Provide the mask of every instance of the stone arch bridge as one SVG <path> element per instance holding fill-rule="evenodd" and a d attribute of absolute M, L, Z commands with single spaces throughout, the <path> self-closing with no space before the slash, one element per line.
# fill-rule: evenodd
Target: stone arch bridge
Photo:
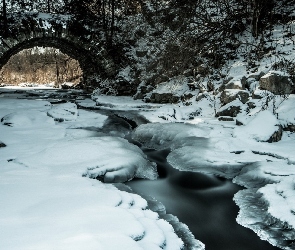
<path fill-rule="evenodd" d="M 116 75 L 116 66 L 111 56 L 107 53 L 106 44 L 102 36 L 98 35 L 102 33 L 99 28 L 84 26 L 77 21 L 73 21 L 69 16 L 56 14 L 32 13 L 15 13 L 8 16 L 8 25 L 5 29 L 0 23 L 0 69 L 7 63 L 10 57 L 24 49 L 32 48 L 36 46 L 45 47 L 53 47 L 70 56 L 78 61 L 83 72 L 83 77 L 82 84 L 85 89 L 91 89 L 97 85 L 100 79 L 110 77 Z"/>

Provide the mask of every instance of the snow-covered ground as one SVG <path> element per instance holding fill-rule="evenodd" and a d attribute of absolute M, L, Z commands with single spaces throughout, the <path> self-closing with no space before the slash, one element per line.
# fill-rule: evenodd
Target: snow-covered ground
<path fill-rule="evenodd" d="M 119 190 L 111 184 L 107 184 L 92 178 L 97 178 L 106 182 L 121 182 L 137 177 L 155 179 L 157 175 L 154 163 L 148 161 L 141 149 L 134 145 L 115 133 L 97 133 L 106 123 L 108 116 L 76 108 L 78 106 L 93 109 L 104 109 L 125 110 L 128 119 L 128 113 L 137 110 L 140 115 L 152 122 L 139 125 L 132 135 L 133 139 L 148 147 L 157 149 L 170 148 L 171 152 L 167 157 L 168 162 L 174 167 L 182 171 L 187 171 L 211 173 L 231 179 L 236 183 L 247 188 L 235 194 L 234 200 L 241 209 L 236 222 L 252 229 L 263 239 L 283 249 L 294 249 L 295 221 L 294 187 L 295 183 L 295 134 L 284 130 L 281 141 L 272 143 L 266 142 L 280 123 L 284 121 L 292 115 L 293 95 L 290 96 L 278 118 L 266 109 L 250 117 L 246 116 L 238 118 L 246 122 L 241 127 L 232 122 L 222 122 L 213 117 L 195 116 L 192 120 L 188 115 L 187 109 L 207 108 L 207 102 L 204 106 L 158 105 L 151 106 L 139 101 L 133 102 L 131 97 L 94 97 L 90 99 L 77 99 L 76 103 L 68 103 L 52 105 L 48 101 L 19 99 L 15 98 L 22 93 L 3 91 L 0 97 L 0 141 L 2 142 L 0 150 L 1 178 L 0 197 L 2 204 L 0 214 L 1 229 L 0 240 L 3 249 L 176 249 L 183 249 L 183 241 L 178 237 L 169 223 L 159 218 L 158 214 L 149 210 L 146 201 L 138 195 Z M 198 242 L 196 249 L 202 249 L 202 244 Z M 43 93 L 35 91 L 45 97 L 45 89 Z"/>
<path fill-rule="evenodd" d="M 166 221 L 160 218 L 158 213 L 151 211 L 146 200 L 135 194 L 120 190 L 113 185 L 101 182 L 95 178 L 109 182 L 121 182 L 136 177 L 153 179 L 157 177 L 154 163 L 148 161 L 141 149 L 120 137 L 95 132 L 103 126 L 108 117 L 100 114 L 78 109 L 75 103 L 66 103 L 52 106 L 48 101 L 19 99 L 18 97 L 24 98 L 23 93 L 16 93 L 5 90 L 0 93 L 0 188 L 0 249 L 7 250 L 20 249 L 24 250 L 41 249 L 88 249 L 148 249 L 182 249 L 184 245 L 183 241 L 177 235 L 173 227 Z M 195 240 L 196 249 L 203 249 L 203 245 Z"/>

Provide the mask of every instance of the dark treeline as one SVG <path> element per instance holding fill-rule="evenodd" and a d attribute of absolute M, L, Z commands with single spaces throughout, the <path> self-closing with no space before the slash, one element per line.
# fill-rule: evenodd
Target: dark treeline
<path fill-rule="evenodd" d="M 176 0 L 165 1 L 145 0 L 64 0 L 9 0 L 2 0 L 1 9 L 3 25 L 7 22 L 7 14 L 13 12 L 19 12 L 28 11 L 64 14 L 72 14 L 81 19 L 91 19 L 100 22 L 106 30 L 110 31 L 109 37 L 112 37 L 115 27 L 116 19 L 136 13 L 141 12 L 142 7 L 150 4 L 160 9 L 162 4 L 171 9 L 180 9 L 184 12 L 178 14 L 181 19 L 190 15 L 201 15 L 206 22 L 207 7 L 216 6 L 215 12 L 222 11 L 234 22 L 240 21 L 244 18 L 252 24 L 253 35 L 257 37 L 259 33 L 272 17 L 273 10 L 276 6 L 294 3 L 294 0 L 222 0 L 218 1 L 214 0 L 190 0 L 186 1 Z M 200 8 L 204 11 L 199 12 Z"/>
<path fill-rule="evenodd" d="M 35 47 L 33 48 L 24 50 L 17 54 L 11 57 L 7 64 L 1 69 L 0 74 L 0 82 L 5 83 L 16 85 L 23 83 L 32 83 L 45 84 L 54 82 L 56 86 L 65 82 L 79 83 L 82 72 L 79 63 L 75 60 L 68 56 L 62 53 L 58 50 L 53 48 L 43 48 Z"/>

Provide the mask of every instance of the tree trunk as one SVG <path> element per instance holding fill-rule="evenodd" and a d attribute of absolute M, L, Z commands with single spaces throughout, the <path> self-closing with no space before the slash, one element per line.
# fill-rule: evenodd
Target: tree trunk
<path fill-rule="evenodd" d="M 2 0 L 3 5 L 2 8 L 3 6 L 2 11 L 3 17 L 4 33 L 6 34 L 8 30 L 7 15 L 7 13 L 6 0 Z"/>
<path fill-rule="evenodd" d="M 49 14 L 51 11 L 50 4 L 50 0 L 47 0 L 47 10 Z"/>
<path fill-rule="evenodd" d="M 111 46 L 114 32 L 115 13 L 115 0 L 112 0 L 111 3 L 111 28 L 110 26 L 111 32 L 110 36 L 110 40 L 109 42 Z"/>

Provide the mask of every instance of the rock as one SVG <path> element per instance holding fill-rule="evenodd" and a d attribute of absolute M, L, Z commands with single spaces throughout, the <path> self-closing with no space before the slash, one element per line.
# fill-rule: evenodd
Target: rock
<path fill-rule="evenodd" d="M 204 76 L 208 74 L 209 73 L 209 69 L 207 65 L 203 64 L 199 65 L 199 66 L 195 68 L 194 73 L 196 75 L 201 74 L 199 75 Z"/>
<path fill-rule="evenodd" d="M 187 77 L 192 76 L 193 76 L 193 70 L 192 69 L 188 69 L 184 71 L 183 74 L 183 75 Z"/>
<path fill-rule="evenodd" d="M 273 142 L 277 142 L 281 140 L 283 132 L 283 129 L 281 125 L 277 125 L 277 129 L 271 136 L 267 141 L 267 142 L 271 143 Z"/>
<path fill-rule="evenodd" d="M 257 108 L 256 107 L 256 103 L 252 101 L 248 101 L 250 102 L 247 102 L 248 107 L 251 109 Z"/>
<path fill-rule="evenodd" d="M 242 121 L 243 124 L 247 123 L 246 124 L 245 126 L 236 127 L 233 132 L 234 137 L 243 138 L 250 138 L 255 140 L 259 142 L 270 142 L 268 143 L 280 141 L 282 137 L 282 131 L 283 133 L 282 126 L 277 124 L 279 124 L 279 122 L 274 114 L 267 110 L 265 110 L 257 113 L 255 117 L 249 118 L 252 120 L 248 121 Z"/>
<path fill-rule="evenodd" d="M 147 51 L 142 51 L 136 50 L 136 55 L 139 57 L 143 57 L 147 55 Z"/>
<path fill-rule="evenodd" d="M 178 103 L 180 101 L 180 97 L 172 94 L 173 93 L 156 93 L 156 92 L 151 94 L 150 101 L 152 103 Z"/>
<path fill-rule="evenodd" d="M 260 88 L 272 92 L 273 94 L 280 95 L 291 94 L 295 92 L 295 86 L 291 80 L 290 79 L 288 75 L 283 75 L 282 73 L 278 72 L 270 71 L 269 73 L 260 78 Z"/>
<path fill-rule="evenodd" d="M 224 116 L 236 117 L 240 112 L 242 109 L 243 104 L 240 100 L 237 100 L 233 101 L 224 106 L 218 111 L 216 115 L 217 117 Z"/>
<path fill-rule="evenodd" d="M 236 99 L 238 99 L 244 104 L 248 101 L 250 96 L 248 91 L 242 90 L 228 89 L 226 89 L 221 93 L 220 100 L 223 106 L 235 100 Z"/>
<path fill-rule="evenodd" d="M 197 102 L 203 99 L 204 98 L 206 98 L 207 94 L 203 93 L 200 93 L 196 98 L 196 100 Z"/>
<path fill-rule="evenodd" d="M 266 73 L 262 72 L 257 73 L 259 72 L 249 75 L 248 79 L 251 78 L 253 78 L 257 81 L 259 81 L 261 77 L 265 75 L 265 74 Z"/>
<path fill-rule="evenodd" d="M 208 92 L 213 91 L 214 91 L 215 87 L 212 81 L 208 81 L 207 86 L 207 88 Z"/>
<path fill-rule="evenodd" d="M 222 121 L 234 121 L 233 117 L 227 116 L 221 116 L 217 118 L 219 119 L 217 120 Z"/>
<path fill-rule="evenodd" d="M 6 147 L 6 143 L 5 145 L 4 143 L 0 141 L 0 148 L 5 147 Z"/>
<path fill-rule="evenodd" d="M 244 77 L 240 80 L 234 80 L 236 81 L 231 80 L 225 85 L 225 89 L 238 89 L 243 90 L 245 89 L 246 81 L 246 77 Z"/>
<path fill-rule="evenodd" d="M 190 99 L 194 96 L 192 93 L 187 93 L 189 94 L 185 94 L 181 96 L 181 101 L 184 102 L 185 102 Z"/>
<path fill-rule="evenodd" d="M 284 125 L 283 130 L 286 131 L 295 132 L 295 124 L 289 124 L 285 126 Z"/>

